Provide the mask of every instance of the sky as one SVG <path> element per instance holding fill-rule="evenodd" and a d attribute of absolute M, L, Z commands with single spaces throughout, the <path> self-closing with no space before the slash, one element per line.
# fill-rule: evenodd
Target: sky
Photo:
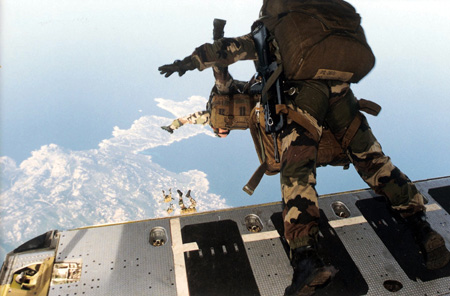
<path fill-rule="evenodd" d="M 196 193 L 204 209 L 249 205 L 280 200 L 279 176 L 265 177 L 253 196 L 249 197 L 241 189 L 258 165 L 257 157 L 248 131 L 234 131 L 225 140 L 213 137 L 208 127 L 194 126 L 166 135 L 157 125 L 168 124 L 177 116 L 202 109 L 213 85 L 212 69 L 188 72 L 182 77 L 174 75 L 166 79 L 157 72 L 158 67 L 189 55 L 199 45 L 212 41 L 212 25 L 214 17 L 227 20 L 225 35 L 231 37 L 246 34 L 259 12 L 261 0 L 228 0 L 225 6 L 223 1 L 201 0 L 188 1 L 120 0 L 0 0 L 0 126 L 1 188 L 0 211 L 3 232 L 8 233 L 8 248 L 52 228 L 64 229 L 92 224 L 165 216 L 162 206 L 156 206 L 160 189 L 177 184 L 195 184 L 186 179 L 187 172 L 195 172 L 199 179 Z M 450 19 L 447 14 L 450 8 L 448 0 L 350 1 L 361 15 L 367 38 L 376 56 L 376 67 L 360 82 L 352 87 L 356 96 L 377 102 L 383 109 L 378 117 L 367 116 L 373 132 L 392 161 L 414 181 L 449 175 L 450 125 L 450 103 L 444 90 L 448 84 L 450 57 Z M 368 187 L 351 168 L 345 172 L 341 167 L 318 168 L 317 189 L 320 195 Z M 251 62 L 241 62 L 229 68 L 235 79 L 247 80 L 255 73 Z M 74 203 L 85 209 L 97 208 L 98 216 L 84 219 L 72 212 Z M 137 193 L 141 181 L 158 189 L 143 189 L 136 204 L 128 200 L 127 188 Z M 61 209 L 56 219 L 44 219 L 41 204 L 48 204 L 50 209 Z M 103 187 L 118 178 L 123 181 L 108 191 Z M 14 224 L 14 219 L 27 215 L 26 222 Z M 34 217 L 39 217 L 40 227 L 32 227 Z M 100 209 L 114 205 L 112 213 Z M 120 134 L 128 140 L 116 142 Z M 207 204 L 211 195 L 217 203 Z M 145 195 L 151 202 L 143 202 Z M 164 176 L 171 175 L 170 183 Z M 152 173 L 160 176 L 153 180 Z M 114 164 L 123 169 L 118 172 Z"/>

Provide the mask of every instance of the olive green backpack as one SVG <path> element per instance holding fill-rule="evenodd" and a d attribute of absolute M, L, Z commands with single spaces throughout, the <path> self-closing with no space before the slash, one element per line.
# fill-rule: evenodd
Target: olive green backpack
<path fill-rule="evenodd" d="M 277 43 L 284 71 L 284 76 L 288 80 L 323 79 L 346 81 L 356 83 L 369 73 L 375 63 L 375 58 L 370 47 L 367 43 L 363 28 L 361 26 L 361 17 L 349 3 L 341 0 L 265 0 L 261 12 L 262 17 L 258 20 L 263 22 Z"/>

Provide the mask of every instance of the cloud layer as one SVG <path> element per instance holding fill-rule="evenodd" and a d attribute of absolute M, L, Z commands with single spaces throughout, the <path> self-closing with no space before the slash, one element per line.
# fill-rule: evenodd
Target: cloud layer
<path fill-rule="evenodd" d="M 97 149 L 81 151 L 72 151 L 54 144 L 44 145 L 18 166 L 13 159 L 6 156 L 0 157 L 2 181 L 0 214 L 1 218 L 1 254 L 3 259 L 4 254 L 25 241 L 50 229 L 57 229 L 61 230 L 90 225 L 128 221 L 168 216 L 167 209 L 170 205 L 164 202 L 162 191 L 172 189 L 175 204 L 178 203 L 177 188 L 186 193 L 189 188 L 197 202 L 197 211 L 206 211 L 227 207 L 225 200 L 213 193 L 209 192 L 209 183 L 205 173 L 195 169 L 179 173 L 169 171 L 152 161 L 151 156 L 140 153 L 162 145 L 169 145 L 177 141 L 182 141 L 200 134 L 214 135 L 207 127 L 193 126 L 185 126 L 172 135 L 162 130 L 160 126 L 169 124 L 172 119 L 154 116 L 143 116 L 134 122 L 129 129 L 114 128 L 111 138 L 103 140 Z M 201 97 L 192 97 L 182 103 L 164 99 L 156 99 L 158 106 L 178 116 L 204 108 L 206 99 Z M 178 206 L 172 215 L 181 213 Z M 189 206 L 189 200 L 184 201 Z"/>

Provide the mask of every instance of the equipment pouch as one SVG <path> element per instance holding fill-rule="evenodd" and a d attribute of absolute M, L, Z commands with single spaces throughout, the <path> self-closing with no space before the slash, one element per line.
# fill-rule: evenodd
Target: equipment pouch
<path fill-rule="evenodd" d="M 214 94 L 211 100 L 210 108 L 211 116 L 210 123 L 213 128 L 219 128 L 231 130 L 237 129 L 244 130 L 249 127 L 249 119 L 251 110 L 259 99 L 258 95 L 239 94 L 227 95 L 218 95 Z"/>

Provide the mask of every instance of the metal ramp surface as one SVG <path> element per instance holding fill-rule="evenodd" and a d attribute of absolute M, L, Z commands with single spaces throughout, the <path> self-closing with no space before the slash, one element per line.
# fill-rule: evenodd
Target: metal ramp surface
<path fill-rule="evenodd" d="M 287 254 L 287 248 L 282 236 L 281 203 L 267 204 L 189 215 L 78 229 L 61 232 L 58 245 L 55 252 L 55 262 L 81 262 L 81 277 L 77 281 L 50 285 L 48 296 L 111 295 L 234 295 L 283 295 L 285 287 L 289 285 L 292 271 Z M 424 268 L 419 251 L 413 242 L 412 235 L 398 219 L 390 214 L 383 199 L 367 189 L 323 196 L 319 201 L 322 216 L 320 224 L 320 251 L 326 261 L 331 263 L 340 270 L 332 283 L 315 295 L 450 295 L 450 265 L 438 271 L 429 271 Z M 450 248 L 450 177 L 415 182 L 417 186 L 427 199 L 427 216 L 432 227 L 445 237 L 447 248 Z M 34 260 L 25 256 L 16 261 L 14 268 L 19 268 Z"/>

